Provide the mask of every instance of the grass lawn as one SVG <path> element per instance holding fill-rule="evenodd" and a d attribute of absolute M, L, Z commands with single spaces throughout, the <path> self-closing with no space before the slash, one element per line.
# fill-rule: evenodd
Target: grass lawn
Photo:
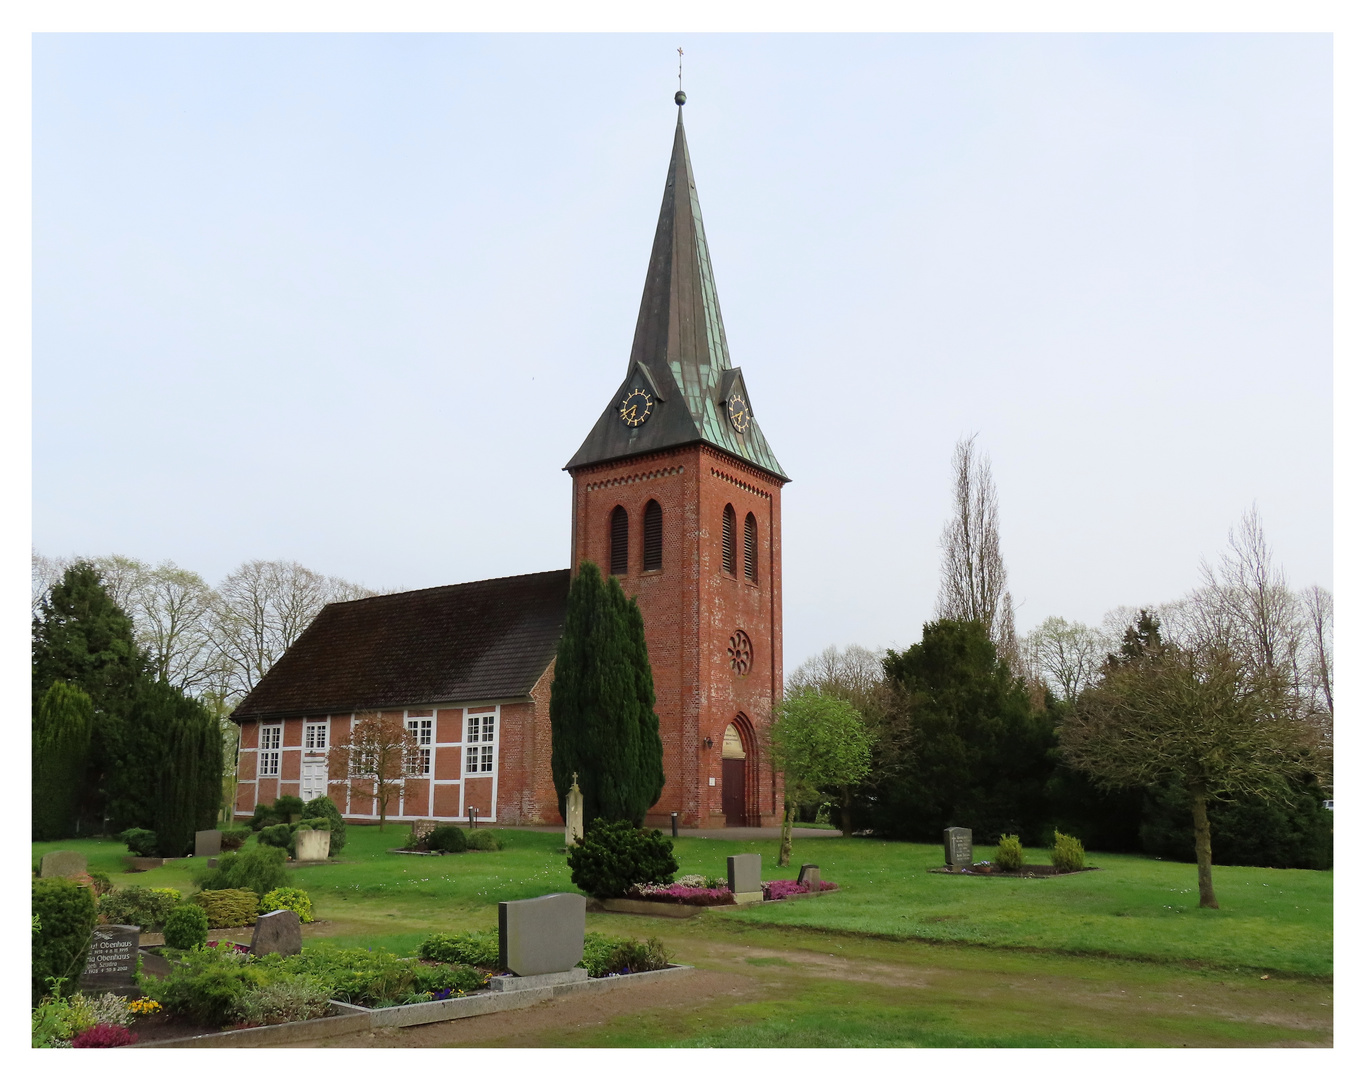
<path fill-rule="evenodd" d="M 947 943 L 1009 947 L 1276 971 L 1323 978 L 1332 973 L 1332 873 L 1216 866 L 1213 877 L 1221 910 L 1198 909 L 1194 866 L 1133 856 L 1094 854 L 1087 859 L 1098 871 L 1054 879 L 992 879 L 926 873 L 942 859 L 938 846 L 833 837 L 795 840 L 792 868 L 776 867 L 776 842 L 743 842 L 682 838 L 674 844 L 682 873 L 723 874 L 726 855 L 756 850 L 764 856 L 764 878 L 793 877 L 801 861 L 819 862 L 824 877 L 842 886 L 834 895 L 699 916 L 702 925 L 729 923 Z M 344 945 L 378 945 L 407 952 L 431 931 L 496 927 L 496 902 L 572 889 L 558 834 L 498 829 L 505 851 L 432 857 L 390 855 L 407 831 L 393 824 L 382 832 L 375 826 L 348 826 L 348 844 L 338 863 L 293 871 L 296 884 L 310 892 L 321 924 L 309 932 Z M 168 886 L 191 891 L 190 868 L 204 860 L 179 860 L 157 870 L 132 875 L 122 871 L 123 845 L 110 839 L 33 844 L 35 862 L 45 851 L 66 848 L 85 852 L 91 869 L 107 872 L 116 885 Z M 1027 862 L 1046 863 L 1046 851 L 1028 850 Z M 655 930 L 627 920 L 638 935 Z"/>

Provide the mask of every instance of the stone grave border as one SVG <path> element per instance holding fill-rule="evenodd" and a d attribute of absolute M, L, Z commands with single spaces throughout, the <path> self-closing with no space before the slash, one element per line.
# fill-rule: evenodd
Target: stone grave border
<path fill-rule="evenodd" d="M 663 901 L 650 901 L 622 898 L 588 901 L 589 912 L 630 914 L 681 919 L 694 917 L 708 911 L 726 911 L 753 908 L 765 905 L 778 904 L 797 899 L 809 899 L 838 892 L 841 888 L 837 887 L 816 892 L 790 894 L 782 899 L 751 901 L 741 903 L 731 902 L 703 905 L 687 904 Z"/>
<path fill-rule="evenodd" d="M 695 969 L 689 965 L 672 965 L 660 970 L 504 991 L 490 990 L 444 1000 L 374 1009 L 333 1001 L 332 1005 L 339 1015 L 263 1027 L 213 1033 L 185 1038 L 134 1044 L 133 1049 L 168 1048 L 256 1048 L 290 1044 L 309 1039 L 325 1038 L 377 1028 L 414 1026 L 526 1008 L 553 998 L 574 994 L 607 992 L 614 989 L 687 976 Z"/>
<path fill-rule="evenodd" d="M 1034 865 L 1025 865 L 1018 871 L 1003 871 L 995 870 L 988 872 L 978 871 L 972 868 L 976 863 L 969 867 L 957 869 L 945 866 L 936 866 L 927 868 L 927 872 L 931 873 L 973 878 L 998 878 L 1016 880 L 1045 880 L 1082 873 L 1101 870 L 1101 867 L 1089 866 L 1076 870 L 1058 870 L 1052 866 Z"/>

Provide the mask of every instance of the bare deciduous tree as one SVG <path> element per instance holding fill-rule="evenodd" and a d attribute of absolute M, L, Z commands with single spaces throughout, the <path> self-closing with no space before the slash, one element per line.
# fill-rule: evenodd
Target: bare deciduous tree
<path fill-rule="evenodd" d="M 1046 684 L 1059 699 L 1074 704 L 1079 693 L 1097 682 L 1107 651 L 1107 638 L 1101 631 L 1079 622 L 1070 622 L 1058 616 L 1050 616 L 1026 636 L 1023 643 L 1023 655 L 1032 677 Z"/>
<path fill-rule="evenodd" d="M 379 825 L 383 830 L 389 805 L 401 796 L 411 795 L 412 787 L 422 768 L 417 739 L 407 729 L 401 714 L 371 711 L 357 714 L 351 730 L 343 742 L 336 743 L 328 752 L 330 778 L 349 780 L 351 800 L 374 800 L 378 805 Z"/>
<path fill-rule="evenodd" d="M 374 595 L 372 591 L 338 578 L 321 575 L 296 562 L 253 560 L 244 563 L 224 579 L 218 586 L 213 619 L 213 642 L 223 664 L 226 694 L 232 700 L 248 693 L 327 604 Z"/>
<path fill-rule="evenodd" d="M 975 435 L 956 444 L 953 461 L 954 509 L 941 534 L 941 578 L 937 609 L 937 618 L 981 622 L 1002 658 L 1018 669 L 1020 665 L 1005 564 L 1000 554 L 998 501 L 989 458 L 976 456 Z"/>
<path fill-rule="evenodd" d="M 1314 584 L 1302 593 L 1302 600 L 1307 626 L 1306 644 L 1309 658 L 1300 668 L 1309 670 L 1311 690 L 1316 702 L 1326 713 L 1330 728 L 1333 715 L 1333 597 L 1331 592 Z"/>
<path fill-rule="evenodd" d="M 47 597 L 55 584 L 60 581 L 67 568 L 73 560 L 43 556 L 34 549 L 32 553 L 31 600 L 31 616 L 36 618 L 43 602 Z"/>

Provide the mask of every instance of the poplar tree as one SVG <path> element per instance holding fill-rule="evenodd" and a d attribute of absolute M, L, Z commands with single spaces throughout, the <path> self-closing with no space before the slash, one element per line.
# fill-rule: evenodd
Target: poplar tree
<path fill-rule="evenodd" d="M 34 840 L 55 840 L 75 836 L 77 807 L 86 769 L 93 719 L 93 707 L 90 697 L 80 689 L 57 679 L 34 705 L 32 731 L 32 831 Z"/>
<path fill-rule="evenodd" d="M 583 562 L 570 588 L 563 635 L 558 646 L 550 704 L 553 778 L 562 814 L 575 773 L 584 798 L 584 820 L 629 821 L 640 827 L 649 808 L 658 800 L 664 786 L 663 755 L 643 620 L 635 599 L 626 597 L 615 577 L 603 579 L 595 563 Z"/>

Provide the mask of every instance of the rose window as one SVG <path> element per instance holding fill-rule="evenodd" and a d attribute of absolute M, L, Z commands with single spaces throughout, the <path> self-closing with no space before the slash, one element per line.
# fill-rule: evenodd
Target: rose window
<path fill-rule="evenodd" d="M 753 661 L 753 647 L 747 634 L 742 630 L 737 630 L 730 638 L 727 651 L 731 666 L 738 674 L 745 675 L 749 670 Z"/>

